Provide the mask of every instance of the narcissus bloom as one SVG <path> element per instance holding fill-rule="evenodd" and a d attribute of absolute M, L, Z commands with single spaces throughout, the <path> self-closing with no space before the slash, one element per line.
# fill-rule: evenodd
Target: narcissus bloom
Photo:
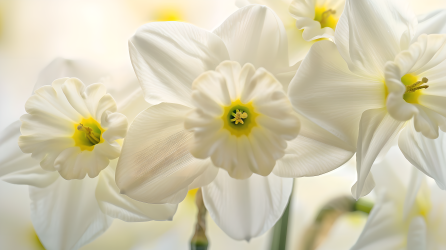
<path fill-rule="evenodd" d="M 251 4 L 258 4 L 267 6 L 274 10 L 283 23 L 287 33 L 290 59 L 292 63 L 302 60 L 309 50 L 312 45 L 319 39 L 334 39 L 334 31 L 344 8 L 345 0 L 258 0 L 236 0 L 237 6 L 242 7 Z"/>
<path fill-rule="evenodd" d="M 369 216 L 368 220 L 364 229 L 355 245 L 350 249 L 355 250 L 371 250 L 375 249 L 390 250 L 400 249 L 403 250 L 413 250 L 424 249 L 428 250 L 443 249 L 446 247 L 446 241 L 444 238 L 444 233 L 446 222 L 445 202 L 446 192 L 440 189 L 433 183 L 428 183 L 425 175 L 417 169 L 412 167 L 398 150 L 391 150 L 388 156 L 372 170 L 377 180 L 377 185 L 376 189 L 378 197 L 377 201 Z M 401 178 L 402 172 L 408 172 L 412 169 L 412 176 L 410 178 Z"/>
<path fill-rule="evenodd" d="M 118 140 L 124 138 L 127 132 L 128 123 L 127 119 L 123 114 L 117 113 L 117 105 L 111 95 L 106 93 L 106 86 L 101 83 L 92 84 L 87 87 L 77 78 L 62 78 L 54 81 L 51 86 L 43 86 L 35 91 L 34 95 L 29 98 L 25 106 L 27 113 L 21 117 L 22 124 L 20 129 L 22 134 L 19 139 L 19 145 L 24 153 L 31 153 L 33 157 L 39 160 L 42 168 L 49 171 L 57 171 L 66 179 L 83 179 L 88 172 L 89 178 L 94 178 L 108 165 L 110 160 L 117 158 L 120 153 L 121 146 Z"/>
<path fill-rule="evenodd" d="M 373 179 L 369 172 L 373 163 L 380 153 L 385 153 L 392 142 L 403 128 L 416 134 L 420 133 L 425 137 L 433 139 L 438 137 L 440 128 L 446 130 L 445 85 L 443 79 L 446 75 L 443 70 L 446 65 L 446 35 L 432 34 L 441 32 L 441 24 L 431 25 L 430 19 L 421 20 L 419 25 L 416 17 L 410 10 L 406 1 L 399 0 L 353 1 L 349 0 L 335 32 L 335 44 L 327 41 L 320 41 L 314 45 L 302 63 L 290 87 L 290 98 L 296 108 L 311 120 L 331 132 L 339 138 L 353 146 L 357 146 L 357 160 L 358 180 L 352 191 L 356 199 L 368 193 L 374 186 Z M 403 141 L 407 133 L 403 133 L 399 138 Z M 433 174 L 432 178 L 445 178 Z"/>
<path fill-rule="evenodd" d="M 237 11 L 212 32 L 207 31 L 185 23 L 152 23 L 142 26 L 129 41 L 130 54 L 134 68 L 148 102 L 155 105 L 142 112 L 131 125 L 123 146 L 116 173 L 116 180 L 121 192 L 137 200 L 149 203 L 180 203 L 190 189 L 202 187 L 204 202 L 214 220 L 230 236 L 236 239 L 249 239 L 263 234 L 279 219 L 287 203 L 292 187 L 292 178 L 280 178 L 318 175 L 329 171 L 343 164 L 352 156 L 354 151 L 323 129 L 296 113 L 293 109 L 286 94 L 288 84 L 296 71 L 297 66 L 289 66 L 286 34 L 278 17 L 266 6 L 250 5 Z"/>
<path fill-rule="evenodd" d="M 10 125 L 0 136 L 0 174 L 3 180 L 11 183 L 29 185 L 31 204 L 31 218 L 38 237 L 46 249 L 77 249 L 90 242 L 105 232 L 115 218 L 131 222 L 155 220 L 171 220 L 176 210 L 176 205 L 152 205 L 136 201 L 120 194 L 114 180 L 117 158 L 120 154 L 121 140 L 126 134 L 128 124 L 126 113 L 131 121 L 134 117 L 134 113 L 151 106 L 143 101 L 136 79 L 132 82 L 127 79 L 123 82 L 99 77 L 107 76 L 87 62 L 57 59 L 42 72 L 35 91 L 26 104 L 27 113 L 22 118 L 22 124 L 18 121 Z M 50 83 L 48 79 L 58 78 L 62 74 L 86 78 L 88 83 L 101 81 L 86 86 L 77 78 L 62 78 L 55 80 L 51 86 L 41 86 Z M 107 85 L 119 100 L 117 104 L 111 95 L 106 93 Z"/>

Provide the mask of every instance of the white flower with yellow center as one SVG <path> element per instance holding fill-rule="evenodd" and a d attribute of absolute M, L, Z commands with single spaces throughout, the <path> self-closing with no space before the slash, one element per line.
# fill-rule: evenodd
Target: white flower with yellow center
<path fill-rule="evenodd" d="M 292 0 L 290 7 L 290 13 L 296 20 L 296 28 L 303 30 L 302 36 L 307 41 L 311 41 L 316 39 L 327 38 L 333 39 L 336 26 L 344 8 L 345 0 Z"/>
<path fill-rule="evenodd" d="M 446 35 L 428 33 L 441 33 L 442 25 L 425 25 L 432 22 L 424 19 L 417 28 L 417 18 L 410 10 L 406 1 L 398 0 L 353 1 L 349 0 L 335 32 L 335 44 L 327 41 L 320 41 L 314 45 L 300 67 L 290 86 L 290 99 L 296 109 L 314 122 L 328 130 L 344 141 L 357 148 L 357 159 L 358 181 L 352 190 L 356 199 L 368 193 L 374 187 L 373 178 L 369 174 L 371 166 L 380 153 L 384 154 L 402 129 L 406 128 L 409 133 L 401 133 L 400 142 L 408 139 L 408 135 L 422 133 L 421 137 L 433 139 L 439 137 L 439 128 L 446 130 L 446 86 L 443 80 L 446 76 L 443 69 L 446 65 Z M 437 166 L 431 165 L 423 171 L 438 181 L 445 183 L 445 175 L 436 170 Z M 405 153 L 408 159 L 424 146 Z"/>
<path fill-rule="evenodd" d="M 21 129 L 22 134 L 19 139 L 19 145 L 24 153 L 32 153 L 33 157 L 39 160 L 42 168 L 49 171 L 59 171 L 60 175 L 66 179 L 82 179 L 88 174 L 90 178 L 94 178 L 108 165 L 109 161 L 119 156 L 121 147 L 117 140 L 124 138 L 127 132 L 128 122 L 125 116 L 117 112 L 117 106 L 110 94 L 106 94 L 106 86 L 100 83 L 94 84 L 87 87 L 77 78 L 61 78 L 53 82 L 51 86 L 44 86 L 36 90 L 34 95 L 29 98 L 25 106 L 27 113 L 21 117 L 22 124 Z"/>
<path fill-rule="evenodd" d="M 270 174 L 278 160 L 284 156 L 287 145 L 286 141 L 296 138 L 300 127 L 300 123 L 289 102 L 281 84 L 268 72 L 262 68 L 256 70 L 251 64 L 245 64 L 242 68 L 238 62 L 227 61 L 220 64 L 215 71 L 209 71 L 199 76 L 192 85 L 192 99 L 195 109 L 186 117 L 185 128 L 193 132 L 195 140 L 191 149 L 191 153 L 194 157 L 202 159 L 211 157 L 213 165 L 226 169 L 232 177 L 240 179 L 249 177 L 253 173 L 265 176 Z"/>
<path fill-rule="evenodd" d="M 446 205 L 446 192 L 440 189 L 433 183 L 428 183 L 424 175 L 419 171 L 411 166 L 400 152 L 396 149 L 390 151 L 388 156 L 372 170 L 377 180 L 377 185 L 376 189 L 378 197 L 375 205 L 370 214 L 366 225 L 356 243 L 351 249 L 354 250 L 374 250 L 372 249 L 393 250 L 397 249 L 406 250 L 424 250 L 444 249 L 446 246 L 446 241 L 444 238 L 444 231 L 446 227 L 446 212 L 444 208 Z M 408 174 L 412 169 L 412 175 Z"/>
<path fill-rule="evenodd" d="M 246 6 L 250 4 L 256 4 L 268 6 L 276 13 L 283 23 L 287 33 L 290 62 L 293 64 L 303 59 L 313 44 L 320 39 L 333 39 L 336 26 L 344 8 L 345 0 L 236 0 L 236 5 L 240 7 Z"/>
<path fill-rule="evenodd" d="M 154 220 L 170 220 L 176 211 L 176 205 L 166 204 L 153 205 L 136 201 L 120 194 L 115 182 L 115 170 L 121 147 L 121 139 L 125 136 L 127 129 L 127 117 L 131 121 L 137 113 L 150 106 L 144 102 L 138 83 L 129 68 L 129 74 L 122 68 L 110 76 L 95 65 L 87 62 L 55 59 L 41 74 L 35 87 L 35 91 L 26 104 L 27 113 L 21 117 L 22 125 L 19 120 L 11 124 L 0 135 L 0 176 L 3 180 L 14 184 L 29 185 L 29 193 L 31 201 L 31 220 L 41 243 L 47 250 L 77 249 L 90 242 L 105 232 L 115 218 L 130 222 L 138 222 Z M 66 75 L 80 77 L 87 83 L 102 82 L 85 86 L 76 78 L 59 78 Z M 116 99 L 116 104 L 111 95 L 106 93 L 105 85 Z M 58 78 L 52 85 L 45 85 Z"/>
<path fill-rule="evenodd" d="M 331 134 L 295 112 L 287 96 L 287 86 L 296 72 L 297 66 L 289 66 L 286 33 L 279 19 L 267 6 L 251 5 L 237 10 L 212 32 L 201 29 L 189 24 L 175 22 L 146 24 L 139 29 L 129 42 L 131 60 L 147 101 L 154 105 L 139 114 L 130 127 L 123 146 L 116 173 L 116 181 L 122 193 L 139 201 L 150 203 L 168 203 L 177 204 L 183 200 L 190 189 L 202 187 L 204 202 L 214 220 L 231 238 L 248 240 L 266 232 L 281 216 L 288 201 L 292 186 L 292 177 L 321 175 L 338 167 L 351 158 L 355 150 Z"/>

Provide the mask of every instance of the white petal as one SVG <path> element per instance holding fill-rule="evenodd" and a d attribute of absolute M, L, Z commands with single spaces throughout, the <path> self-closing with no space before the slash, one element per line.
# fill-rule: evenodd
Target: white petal
<path fill-rule="evenodd" d="M 402 223 L 402 216 L 398 210 L 398 204 L 390 197 L 384 193 L 381 193 L 369 216 L 364 229 L 355 245 L 350 250 L 404 250 L 405 232 L 401 231 Z"/>
<path fill-rule="evenodd" d="M 86 96 L 84 96 L 86 89 L 85 85 L 79 79 L 75 78 L 70 78 L 66 80 L 62 86 L 62 90 L 64 94 L 66 99 L 75 110 L 84 117 L 87 118 L 95 114 L 92 114 L 88 108 L 87 103 L 84 98 Z M 95 85 L 98 86 L 100 85 Z"/>
<path fill-rule="evenodd" d="M 0 155 L 0 176 L 3 176 L 20 171 L 25 170 L 25 171 L 39 165 L 38 161 L 32 158 L 30 154 L 26 154 L 22 152 L 18 145 L 18 141 L 20 134 L 20 121 L 16 121 L 3 130 L 0 136 L 0 152 L 2 152 Z"/>
<path fill-rule="evenodd" d="M 13 173 L 2 177 L 2 180 L 12 184 L 33 186 L 37 187 L 42 188 L 46 187 L 54 182 L 60 175 L 56 172 L 43 170 L 38 164 L 37 166 L 19 171 Z"/>
<path fill-rule="evenodd" d="M 419 212 L 418 207 L 419 209 L 417 202 L 417 197 L 420 193 L 421 194 L 420 190 L 423 183 L 425 179 L 425 175 L 417 169 L 412 167 L 412 172 L 410 181 L 408 186 L 406 195 L 405 200 L 403 215 L 403 218 L 407 220 L 408 216 L 413 214 L 413 212 Z"/>
<path fill-rule="evenodd" d="M 416 17 L 411 11 L 407 1 L 403 0 L 377 0 L 357 1 L 347 0 L 343 14 L 347 18 L 349 29 L 349 53 L 351 60 L 349 67 L 353 72 L 370 76 L 379 76 L 383 77 L 383 67 L 386 62 L 393 60 L 396 55 L 402 50 L 406 49 L 414 34 L 417 21 Z"/>
<path fill-rule="evenodd" d="M 281 21 L 272 10 L 264 6 L 258 5 L 250 5 L 238 10 L 230 16 L 217 28 L 213 32 L 223 40 L 228 49 L 231 60 L 237 61 L 242 65 L 249 63 L 253 64 L 255 68 L 263 67 L 275 75 L 281 73 L 293 71 L 289 66 L 287 37 L 285 29 Z M 287 86 L 287 81 L 281 83 Z"/>
<path fill-rule="evenodd" d="M 279 160 L 274 168 L 273 173 L 282 177 L 291 177 L 295 178 L 300 177 L 321 175 L 337 168 L 342 165 L 350 159 L 356 151 L 355 147 L 349 147 L 348 144 L 328 132 L 302 116 L 298 116 L 301 123 L 301 129 L 297 138 L 288 142 L 288 145 L 285 151 L 285 156 Z"/>
<path fill-rule="evenodd" d="M 129 41 L 130 55 L 135 72 L 140 82 L 147 101 L 152 104 L 157 104 L 163 102 L 179 103 L 187 106 L 191 106 L 190 99 L 192 82 L 202 73 L 208 70 L 214 69 L 222 61 L 229 59 L 227 50 L 223 42 L 216 35 L 196 27 L 190 24 L 175 22 L 160 22 L 147 24 L 138 29 L 134 36 Z"/>
<path fill-rule="evenodd" d="M 45 188 L 40 188 L 30 187 L 31 207 L 31 217 L 35 229 L 44 247 L 49 250 L 70 249 L 77 249 L 86 244 L 92 241 L 106 231 L 111 224 L 112 219 L 102 213 L 98 206 L 95 196 L 95 190 L 98 179 L 71 180 L 69 181 L 59 178 L 56 182 Z"/>
<path fill-rule="evenodd" d="M 372 173 L 368 173 L 366 178 L 363 184 L 362 190 L 360 194 L 357 193 L 358 186 L 358 182 L 357 182 L 352 186 L 351 191 L 353 197 L 362 197 L 368 195 L 375 187 L 375 182 Z"/>
<path fill-rule="evenodd" d="M 177 208 L 177 205 L 169 204 L 149 204 L 140 202 L 132 199 L 124 195 L 120 194 L 119 189 L 115 182 L 115 173 L 114 168 L 111 166 L 101 172 L 96 190 L 96 197 L 100 208 L 103 213 L 113 218 L 117 218 L 127 222 L 138 222 L 154 220 L 160 221 L 167 220 L 172 220 Z M 115 160 L 112 164 L 116 164 Z"/>
<path fill-rule="evenodd" d="M 331 41 L 321 41 L 314 44 L 309 53 L 302 63 L 295 77 L 290 84 L 289 94 L 289 98 L 296 110 L 312 121 L 339 138 L 349 144 L 350 147 L 356 147 L 358 128 L 360 117 L 365 110 L 383 107 L 385 103 L 385 87 L 383 83 L 377 80 L 373 80 L 355 75 L 349 71 L 347 65 L 337 50 L 336 46 Z"/>
<path fill-rule="evenodd" d="M 271 228 L 280 218 L 288 203 L 293 185 L 293 179 L 287 178 L 281 178 L 272 174 L 266 177 L 256 175 L 252 175 L 249 179 L 243 180 L 237 180 L 230 177 L 226 171 L 219 171 L 217 177 L 212 183 L 207 186 L 203 187 L 203 196 L 206 208 L 208 209 L 211 217 L 224 232 L 234 239 L 250 241 L 250 239 L 261 235 Z"/>
<path fill-rule="evenodd" d="M 446 10 L 442 9 L 439 9 L 417 17 L 418 19 L 418 23 L 416 31 L 414 38 L 416 38 L 422 34 L 446 34 L 446 27 L 444 24 L 446 21 Z"/>
<path fill-rule="evenodd" d="M 185 198 L 190 184 L 210 167 L 210 160 L 196 160 L 189 152 L 193 139 L 192 134 L 184 129 L 184 121 L 186 114 L 192 110 L 182 105 L 162 103 L 151 107 L 139 114 L 130 127 L 122 149 L 116 172 L 116 182 L 122 193 L 134 199 L 149 203 L 179 203 Z"/>
<path fill-rule="evenodd" d="M 402 152 L 408 161 L 421 171 L 435 180 L 440 188 L 444 190 L 446 189 L 446 154 L 445 156 L 446 148 L 446 137 L 444 132 L 440 132 L 437 139 L 431 139 L 427 138 L 420 133 L 415 131 L 412 123 L 409 123 L 400 135 L 399 138 L 398 144 Z"/>
<path fill-rule="evenodd" d="M 418 216 L 418 217 L 413 218 L 411 222 L 410 223 L 409 229 L 407 237 L 407 250 L 426 250 L 428 245 L 427 242 L 427 228 L 426 223 L 423 217 Z"/>
<path fill-rule="evenodd" d="M 110 144 L 114 142 L 115 140 L 124 138 L 126 136 L 128 128 L 128 122 L 126 116 L 122 114 L 118 113 L 112 113 L 109 111 L 107 111 L 102 114 L 101 123 L 102 127 L 107 129 L 101 136 Z"/>
<path fill-rule="evenodd" d="M 50 85 L 56 79 L 67 77 L 75 77 L 82 80 L 87 86 L 93 83 L 99 82 L 101 78 L 108 73 L 100 66 L 88 61 L 80 60 L 72 60 L 64 58 L 56 58 L 45 67 L 40 73 L 37 81 L 34 87 L 34 91 L 41 87 L 45 85 Z"/>
<path fill-rule="evenodd" d="M 390 117 L 385 108 L 380 109 L 374 109 L 365 111 L 361 117 L 358 140 L 356 157 L 357 161 L 357 170 L 358 178 L 355 198 L 358 199 L 362 193 L 364 187 L 366 183 L 366 179 L 375 160 L 384 147 L 396 137 L 405 123 L 397 121 Z"/>

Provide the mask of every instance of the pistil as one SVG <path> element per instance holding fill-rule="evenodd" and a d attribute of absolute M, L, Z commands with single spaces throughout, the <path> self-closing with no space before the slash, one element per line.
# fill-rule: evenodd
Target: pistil
<path fill-rule="evenodd" d="M 95 134 L 91 128 L 89 127 L 84 126 L 82 123 L 79 123 L 79 125 L 77 127 L 78 130 L 84 132 L 87 139 L 94 145 L 98 144 L 100 141 L 99 135 Z"/>
<path fill-rule="evenodd" d="M 426 85 L 422 85 L 428 82 L 428 79 L 425 77 L 423 77 L 421 81 L 418 81 L 410 85 L 407 85 L 406 88 L 405 94 L 412 93 L 418 90 L 422 89 L 426 89 L 430 86 Z"/>

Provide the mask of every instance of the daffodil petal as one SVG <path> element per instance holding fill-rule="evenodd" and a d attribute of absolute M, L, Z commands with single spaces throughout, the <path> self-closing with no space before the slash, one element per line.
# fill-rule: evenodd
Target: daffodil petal
<path fill-rule="evenodd" d="M 423 217 L 419 216 L 417 216 L 411 220 L 407 237 L 407 250 L 426 250 L 428 245 L 427 238 L 427 228 L 426 223 Z"/>
<path fill-rule="evenodd" d="M 36 166 L 19 171 L 12 173 L 2 177 L 2 180 L 9 183 L 19 185 L 27 185 L 42 188 L 46 187 L 54 182 L 60 175 L 56 172 L 43 170 L 38 164 Z"/>
<path fill-rule="evenodd" d="M 293 186 L 293 179 L 289 178 L 281 178 L 272 174 L 266 177 L 257 175 L 253 175 L 249 178 L 244 180 L 238 180 L 230 177 L 226 171 L 219 171 L 215 180 L 210 184 L 202 188 L 203 196 L 205 204 L 212 218 L 223 231 L 232 238 L 238 240 L 244 240 L 248 241 L 252 238 L 262 235 L 273 226 L 280 218 L 288 203 Z"/>
<path fill-rule="evenodd" d="M 337 50 L 336 45 L 329 41 L 321 41 L 314 44 L 309 53 L 302 63 L 296 76 L 291 82 L 288 94 L 291 102 L 295 110 L 310 120 L 345 142 L 351 147 L 356 147 L 356 143 L 360 118 L 362 114 L 365 110 L 384 107 L 385 103 L 385 88 L 384 83 L 372 79 L 361 77 L 350 72 L 345 62 Z"/>
<path fill-rule="evenodd" d="M 402 222 L 402 215 L 394 208 L 398 207 L 398 203 L 388 195 L 381 193 L 369 216 L 363 231 L 355 244 L 350 250 L 374 250 L 378 249 L 387 250 L 401 250 L 405 249 L 402 245 L 405 239 L 404 231 L 402 233 L 399 226 Z"/>
<path fill-rule="evenodd" d="M 64 58 L 56 58 L 47 65 L 40 73 L 37 81 L 34 87 L 34 91 L 41 87 L 45 85 L 49 85 L 56 79 L 67 77 L 75 77 L 79 79 L 82 79 L 87 86 L 93 83 L 100 82 L 101 78 L 109 74 L 100 66 L 88 61 L 80 60 L 72 60 Z"/>
<path fill-rule="evenodd" d="M 397 121 L 390 117 L 385 108 L 381 109 L 374 109 L 365 111 L 362 116 L 359 127 L 359 133 L 356 156 L 357 162 L 357 173 L 358 177 L 357 186 L 355 194 L 355 198 L 358 199 L 362 193 L 363 189 L 365 186 L 367 177 L 374 162 L 380 153 L 393 138 L 395 138 L 406 123 Z"/>
<path fill-rule="evenodd" d="M 191 106 L 190 99 L 192 82 L 202 73 L 208 70 L 214 69 L 222 61 L 229 59 L 227 50 L 222 40 L 215 35 L 205 30 L 196 27 L 190 24 L 177 22 L 160 22 L 158 23 L 150 23 L 142 26 L 129 41 L 130 55 L 135 72 L 141 84 L 145 97 L 146 101 L 152 104 L 157 104 L 163 102 L 177 103 L 182 105 Z"/>
<path fill-rule="evenodd" d="M 158 221 L 172 220 L 173 216 L 177 209 L 177 205 L 171 204 L 148 204 L 134 200 L 120 193 L 119 189 L 115 182 L 115 172 L 114 168 L 116 165 L 117 161 L 115 161 L 109 165 L 111 165 L 100 174 L 98 184 L 96 190 L 96 197 L 100 208 L 103 213 L 111 217 L 120 219 L 127 222 L 139 222 L 155 220 Z"/>
<path fill-rule="evenodd" d="M 446 169 L 444 169 L 446 162 L 445 149 L 444 145 L 446 138 L 444 132 L 440 132 L 437 139 L 431 139 L 427 138 L 415 130 L 412 123 L 409 123 L 402 132 L 399 137 L 398 144 L 402 152 L 408 161 L 422 172 L 434 179 L 439 187 L 444 190 L 446 189 Z"/>
<path fill-rule="evenodd" d="M 285 72 L 296 70 L 289 66 L 288 51 L 288 44 L 286 32 L 282 22 L 273 11 L 265 6 L 257 5 L 249 5 L 240 9 L 227 18 L 220 26 L 212 32 L 222 39 L 228 49 L 231 61 L 237 61 L 242 65 L 246 63 L 251 63 L 256 68 L 262 67 L 266 69 L 274 75 Z M 292 75 L 290 78 L 281 82 L 286 87 L 291 79 Z"/>
<path fill-rule="evenodd" d="M 23 153 L 19 147 L 17 143 L 20 135 L 20 128 L 21 124 L 19 120 L 11 124 L 2 131 L 0 135 L 0 152 L 3 152 L 0 155 L 0 177 L 13 173 L 24 170 L 28 170 L 35 167 L 35 166 L 39 166 L 39 162 L 31 157 L 31 155 Z"/>
<path fill-rule="evenodd" d="M 82 180 L 71 180 L 67 181 L 60 177 L 56 181 L 47 187 L 43 188 L 30 187 L 31 207 L 31 218 L 35 229 L 40 240 L 46 249 L 52 250 L 65 249 L 77 249 L 86 244 L 92 241 L 106 231 L 111 224 L 112 219 L 100 211 L 94 192 L 98 179 L 94 179 L 86 178 Z"/>
<path fill-rule="evenodd" d="M 177 204 L 185 198 L 190 184 L 210 167 L 210 160 L 203 160 L 195 159 L 189 152 L 193 139 L 192 133 L 184 129 L 184 122 L 186 114 L 192 109 L 178 104 L 163 103 L 151 107 L 139 114 L 130 127 L 122 149 L 116 172 L 116 182 L 122 193 L 136 200 L 149 203 L 168 203 Z"/>
<path fill-rule="evenodd" d="M 446 10 L 442 9 L 438 9 L 425 14 L 421 15 L 417 17 L 418 21 L 416 32 L 414 37 L 416 38 L 419 36 L 423 34 L 446 34 L 446 27 L 444 24 L 446 21 Z"/>
<path fill-rule="evenodd" d="M 297 138 L 288 142 L 284 157 L 278 160 L 273 172 L 276 176 L 299 178 L 297 177 L 316 176 L 326 173 L 339 167 L 349 160 L 354 154 L 356 150 L 355 147 L 351 147 L 346 143 L 324 129 L 302 116 L 298 116 L 301 123 L 301 129 Z"/>
<path fill-rule="evenodd" d="M 343 14 L 347 17 L 349 29 L 349 54 L 351 59 L 350 70 L 355 73 L 372 77 L 383 77 L 383 65 L 388 61 L 392 61 L 399 52 L 406 49 L 414 35 L 417 22 L 416 16 L 412 12 L 406 0 L 375 0 L 357 1 L 347 0 Z"/>

